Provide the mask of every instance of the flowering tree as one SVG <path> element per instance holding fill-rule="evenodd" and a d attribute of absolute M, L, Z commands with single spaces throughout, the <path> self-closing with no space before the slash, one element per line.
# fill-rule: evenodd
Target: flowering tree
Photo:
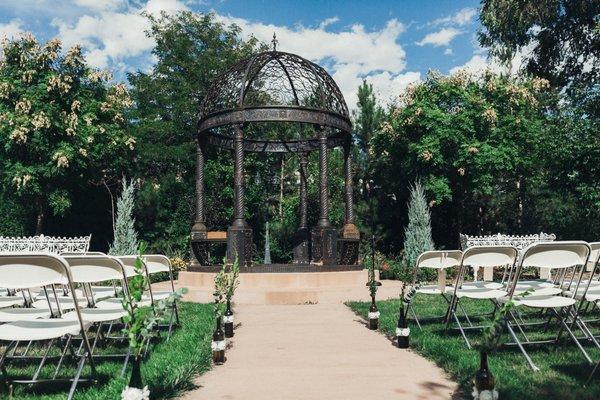
<path fill-rule="evenodd" d="M 381 221 L 389 221 L 389 231 L 406 223 L 405 210 L 387 203 L 393 201 L 402 204 L 408 200 L 409 192 L 406 183 L 420 177 L 431 207 L 434 239 L 437 232 L 441 245 L 455 245 L 458 240 L 458 232 L 474 233 L 504 231 L 515 233 L 525 229 L 533 210 L 527 203 L 531 197 L 528 192 L 536 187 L 542 170 L 541 161 L 545 159 L 544 127 L 548 119 L 548 105 L 555 100 L 547 80 L 536 78 L 511 78 L 490 73 L 475 77 L 462 71 L 448 77 L 432 71 L 424 82 L 410 86 L 397 103 L 391 109 L 371 142 L 370 150 L 373 154 L 375 180 L 386 188 L 386 196 L 380 199 L 379 213 L 397 214 L 378 216 Z M 446 239 L 450 232 L 453 238 Z"/>
<path fill-rule="evenodd" d="M 118 173 L 134 149 L 137 141 L 127 133 L 123 111 L 133 105 L 124 84 L 109 85 L 109 73 L 93 70 L 86 65 L 79 46 L 75 46 L 62 54 L 60 41 L 55 39 L 40 45 L 33 36 L 26 34 L 14 40 L 3 42 L 0 66 L 0 135 L 3 145 L 0 149 L 0 161 L 2 165 L 0 181 L 6 191 L 14 191 L 16 195 L 36 208 L 36 233 L 41 233 L 48 210 L 59 216 L 69 209 L 71 202 L 70 189 L 76 185 Z"/>

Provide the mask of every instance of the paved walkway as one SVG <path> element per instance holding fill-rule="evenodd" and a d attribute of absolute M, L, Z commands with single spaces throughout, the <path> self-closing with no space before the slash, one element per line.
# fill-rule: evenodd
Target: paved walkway
<path fill-rule="evenodd" d="M 382 335 L 366 328 L 363 321 L 343 304 L 335 303 L 308 305 L 240 305 L 236 307 L 236 323 L 241 323 L 231 341 L 232 347 L 226 352 L 227 362 L 197 378 L 197 389 L 186 394 L 181 398 L 187 400 L 218 399 L 241 400 L 326 400 L 450 399 L 458 386 L 431 362 L 411 351 L 397 349 L 391 342 Z"/>

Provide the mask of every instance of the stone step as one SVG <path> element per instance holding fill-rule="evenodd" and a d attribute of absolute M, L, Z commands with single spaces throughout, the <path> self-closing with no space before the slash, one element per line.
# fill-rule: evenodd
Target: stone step
<path fill-rule="evenodd" d="M 368 279 L 368 269 L 354 271 L 318 272 L 274 273 L 246 273 L 240 274 L 240 289 L 260 288 L 278 290 L 290 289 L 323 288 L 331 288 L 352 286 L 359 285 L 365 285 Z M 208 272 L 197 272 L 183 271 L 179 273 L 179 284 L 183 286 L 210 289 L 214 288 L 214 277 L 216 273 Z"/>

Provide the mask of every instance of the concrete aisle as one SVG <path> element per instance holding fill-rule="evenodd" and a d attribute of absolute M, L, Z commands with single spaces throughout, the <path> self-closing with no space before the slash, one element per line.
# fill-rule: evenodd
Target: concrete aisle
<path fill-rule="evenodd" d="M 210 399 L 253 400 L 327 400 L 450 399 L 457 387 L 436 365 L 413 352 L 398 349 L 382 335 L 367 329 L 361 319 L 343 304 L 335 303 L 308 305 L 239 305 L 236 309 L 236 322 L 241 324 L 231 342 L 232 346 L 227 352 L 227 362 L 196 379 L 197 389 L 185 394 L 181 399 L 190 400 Z"/>

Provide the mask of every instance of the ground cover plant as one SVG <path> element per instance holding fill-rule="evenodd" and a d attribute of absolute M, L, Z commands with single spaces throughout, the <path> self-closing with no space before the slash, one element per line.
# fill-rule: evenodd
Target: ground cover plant
<path fill-rule="evenodd" d="M 164 338 L 151 347 L 147 359 L 142 366 L 142 375 L 150 390 L 152 399 L 163 399 L 175 397 L 180 392 L 194 388 L 193 377 L 210 369 L 211 355 L 210 345 L 213 323 L 212 305 L 179 302 L 181 326 L 174 331 L 172 337 L 167 342 Z M 99 383 L 92 386 L 81 383 L 78 387 L 74 398 L 80 400 L 118 399 L 129 380 L 129 370 L 125 377 L 121 377 L 122 360 L 114 361 L 97 361 L 97 370 L 100 377 Z M 13 400 L 63 400 L 68 390 L 68 385 L 49 384 L 36 386 L 29 388 L 23 385 L 15 385 Z M 54 370 L 53 362 L 48 362 L 40 376 L 51 376 Z M 32 366 L 17 372 L 30 375 L 36 367 Z M 72 370 L 65 368 L 61 374 L 72 374 Z M 8 398 L 5 391 L 0 393 L 0 398 Z M 15 368 L 9 365 L 9 372 L 15 373 Z M 84 375 L 90 371 L 87 366 L 84 371 Z M 95 351 L 101 354 L 106 351 Z"/>
<path fill-rule="evenodd" d="M 575 399 L 579 400 L 600 398 L 600 377 L 596 377 L 587 387 L 583 387 L 591 370 L 585 362 L 583 357 L 574 344 L 567 342 L 559 345 L 534 348 L 530 345 L 527 350 L 540 370 L 537 374 L 530 370 L 521 354 L 516 347 L 504 347 L 489 357 L 490 368 L 496 379 L 496 383 L 501 399 Z M 469 398 L 472 389 L 473 377 L 479 366 L 479 353 L 475 350 L 468 350 L 458 331 L 453 329 L 446 336 L 442 321 L 421 321 L 423 329 L 419 330 L 413 320 L 410 320 L 411 332 L 410 344 L 413 350 L 432 360 L 445 370 L 459 383 L 462 397 Z M 391 339 L 395 339 L 395 331 L 398 318 L 399 300 L 387 300 L 376 303 L 380 312 L 379 329 Z M 416 295 L 413 304 L 420 319 L 435 316 L 444 315 L 447 306 L 442 297 Z M 491 303 L 475 302 L 462 298 L 462 302 L 470 316 L 493 311 Z M 369 302 L 350 302 L 346 304 L 359 315 L 366 319 L 369 307 Z M 585 346 L 591 357 L 597 361 L 600 357 L 600 351 Z M 468 335 L 472 343 L 481 340 L 481 335 L 471 331 Z M 403 351 L 396 348 L 390 351 Z M 536 338 L 535 334 L 529 337 Z"/>

